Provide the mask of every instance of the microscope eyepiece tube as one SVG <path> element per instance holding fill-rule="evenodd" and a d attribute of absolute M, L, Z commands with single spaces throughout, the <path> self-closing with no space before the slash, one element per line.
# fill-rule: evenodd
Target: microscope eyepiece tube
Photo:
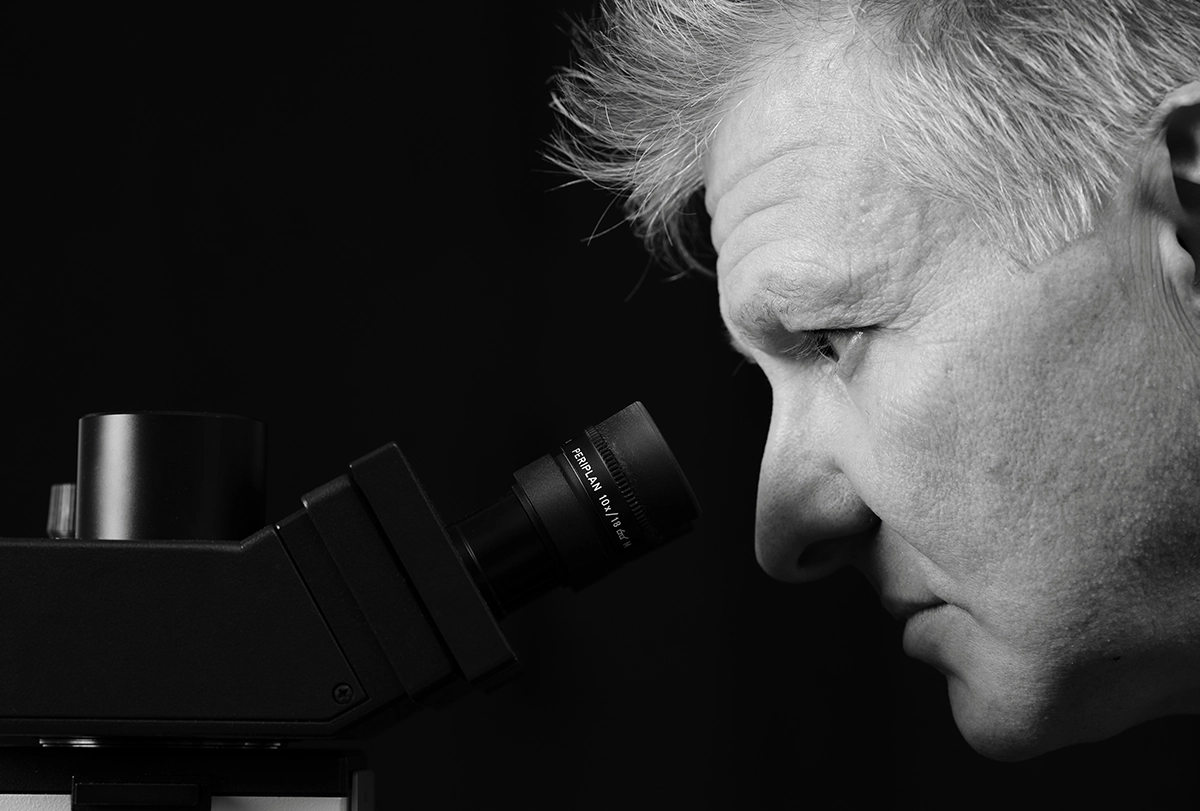
<path fill-rule="evenodd" d="M 694 492 L 646 408 L 638 401 L 561 445 L 557 451 L 544 456 L 515 472 L 512 491 L 490 506 L 448 528 L 460 554 L 495 612 L 506 613 L 562 582 L 578 589 L 688 530 L 701 511 Z"/>

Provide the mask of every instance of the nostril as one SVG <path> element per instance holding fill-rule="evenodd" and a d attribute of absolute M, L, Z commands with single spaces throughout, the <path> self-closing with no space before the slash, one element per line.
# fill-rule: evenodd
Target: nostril
<path fill-rule="evenodd" d="M 819 579 L 851 563 L 856 553 L 856 546 L 869 538 L 873 532 L 865 532 L 844 536 L 817 540 L 806 545 L 796 560 L 796 575 L 803 580 Z"/>
<path fill-rule="evenodd" d="M 797 560 L 797 566 L 801 569 L 808 569 L 821 567 L 834 560 L 835 552 L 833 545 L 840 539 L 829 539 L 811 543 L 805 547 Z"/>
<path fill-rule="evenodd" d="M 874 538 L 880 525 L 879 520 L 863 506 L 851 515 L 847 510 L 832 518 L 815 510 L 807 512 L 804 518 L 794 519 L 795 509 L 786 514 L 781 510 L 765 509 L 760 505 L 755 537 L 755 552 L 760 567 L 771 577 L 785 582 L 800 583 L 820 579 L 857 560 L 862 550 L 863 542 Z"/>
<path fill-rule="evenodd" d="M 846 544 L 847 538 L 833 538 L 813 542 L 807 545 L 796 560 L 796 566 L 792 579 L 796 582 L 808 582 L 826 577 L 850 562 L 850 557 L 847 553 Z"/>

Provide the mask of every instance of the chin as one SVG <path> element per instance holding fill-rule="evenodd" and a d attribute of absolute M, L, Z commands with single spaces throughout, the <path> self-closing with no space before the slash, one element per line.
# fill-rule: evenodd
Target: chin
<path fill-rule="evenodd" d="M 1114 723 L 1114 719 L 1101 708 L 1082 714 L 1071 711 L 1064 704 L 1034 690 L 1008 689 L 998 692 L 977 689 L 951 675 L 948 679 L 951 705 L 956 725 L 966 741 L 976 752 L 990 759 L 1007 762 L 1027 760 L 1067 746 L 1101 740 L 1117 734 L 1133 724 Z"/>
<path fill-rule="evenodd" d="M 1181 663 L 1175 654 L 1162 654 L 1131 639 L 1093 639 L 1084 634 L 1024 634 L 1021 639 L 1032 639 L 1019 653 L 990 634 L 980 634 L 974 621 L 961 621 L 958 612 L 944 612 L 923 625 L 911 622 L 906 628 L 905 651 L 940 670 L 947 678 L 949 699 L 956 725 L 968 744 L 981 755 L 999 761 L 1024 761 L 1065 747 L 1104 740 L 1163 715 L 1197 711 L 1182 702 L 1200 706 L 1193 691 L 1181 693 L 1196 667 L 1190 659 Z"/>
<path fill-rule="evenodd" d="M 967 743 L 977 752 L 987 758 L 999 761 L 1012 762 L 1030 759 L 1065 744 L 1053 745 L 1038 725 L 1030 725 L 1022 713 L 1020 717 L 1001 704 L 984 700 L 959 680 L 951 677 L 949 681 L 949 693 L 955 723 Z"/>

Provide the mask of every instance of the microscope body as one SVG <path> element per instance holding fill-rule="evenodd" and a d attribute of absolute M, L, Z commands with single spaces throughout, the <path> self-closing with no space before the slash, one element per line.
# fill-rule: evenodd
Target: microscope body
<path fill-rule="evenodd" d="M 373 776 L 359 753 L 311 748 L 372 735 L 423 706 L 440 706 L 472 688 L 493 689 L 516 674 L 516 658 L 496 620 L 558 584 L 578 589 L 688 530 L 700 509 L 683 473 L 643 405 L 635 403 L 516 472 L 511 493 L 455 525 L 444 524 L 398 447 L 390 443 L 352 463 L 348 472 L 302 496 L 302 509 L 264 527 L 265 426 L 245 417 L 171 412 L 89 415 L 81 420 L 76 483 L 53 488 L 46 539 L 0 538 L 0 651 L 0 794 L 26 797 L 28 808 L 82 811 L 131 807 L 210 811 L 242 791 L 237 809 L 267 808 L 247 798 L 325 797 L 336 803 L 293 807 L 373 811 Z M 52 796 L 70 796 L 70 805 L 29 805 Z"/>
<path fill-rule="evenodd" d="M 0 625 L 0 649 L 8 652 L 0 676 L 0 736 L 50 739 L 150 737 L 238 741 L 277 741 L 336 737 L 384 709 L 392 716 L 448 699 L 468 684 L 487 685 L 509 674 L 516 660 L 493 617 L 455 553 L 441 523 L 397 447 L 389 445 L 351 464 L 351 471 L 302 497 L 303 509 L 240 540 L 0 539 L 0 610 L 8 620 Z"/>
<path fill-rule="evenodd" d="M 332 742 L 385 728 L 419 707 L 444 703 L 474 685 L 490 689 L 514 674 L 516 659 L 415 475 L 394 443 L 354 461 L 349 472 L 302 496 L 302 509 L 241 539 L 64 537 L 0 539 L 0 651 L 0 792 L 36 808 L 109 808 L 103 797 L 173 809 L 221 809 L 222 798 L 239 797 L 237 808 L 258 808 L 247 794 L 276 797 L 272 808 L 372 809 L 372 776 L 359 753 L 291 748 L 294 742 Z M 138 474 L 132 461 L 90 460 L 82 422 L 76 525 L 86 534 L 189 534 L 206 529 L 225 536 L 261 512 L 261 506 L 233 511 L 201 502 L 262 501 L 245 477 L 202 464 L 174 472 L 156 464 Z M 163 429 L 142 419 L 138 437 L 122 439 L 128 452 L 153 457 L 165 449 L 145 435 Z M 161 521 L 145 523 L 150 501 L 171 502 L 172 493 L 189 503 L 162 509 Z M 221 445 L 209 418 L 198 442 L 210 452 Z M 122 495 L 111 492 L 116 467 L 125 478 Z M 113 502 L 100 514 L 87 505 L 97 497 Z M 226 428 L 244 435 L 246 425 L 226 422 Z M 305 805 L 287 805 L 286 797 L 305 797 Z"/>

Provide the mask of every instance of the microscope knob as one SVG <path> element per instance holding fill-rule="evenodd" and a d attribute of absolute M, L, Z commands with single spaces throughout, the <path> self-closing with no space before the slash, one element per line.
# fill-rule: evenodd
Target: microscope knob
<path fill-rule="evenodd" d="M 74 482 L 51 485 L 50 499 L 46 530 L 47 538 L 74 538 L 75 486 Z"/>

